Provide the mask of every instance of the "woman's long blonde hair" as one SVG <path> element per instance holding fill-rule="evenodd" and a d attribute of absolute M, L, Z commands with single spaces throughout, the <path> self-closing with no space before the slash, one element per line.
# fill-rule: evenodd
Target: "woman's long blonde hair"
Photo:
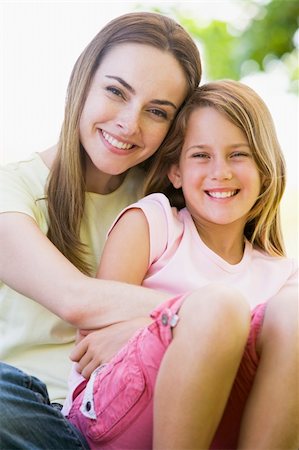
<path fill-rule="evenodd" d="M 123 15 L 111 21 L 100 31 L 85 49 L 77 61 L 72 72 L 68 86 L 64 120 L 58 144 L 58 152 L 50 174 L 46 191 L 48 205 L 49 221 L 48 237 L 59 250 L 77 267 L 84 273 L 90 274 L 90 268 L 85 260 L 86 250 L 80 239 L 80 227 L 85 205 L 85 153 L 79 139 L 79 121 L 92 79 L 103 57 L 111 49 L 119 44 L 126 43 L 139 43 L 145 45 L 149 45 L 172 54 L 180 64 L 185 74 L 188 85 L 187 99 L 199 83 L 201 76 L 201 64 L 198 49 L 190 36 L 180 25 L 170 18 L 155 13 L 139 12 Z M 168 80 L 171 84 L 171 73 Z"/>
<path fill-rule="evenodd" d="M 178 115 L 176 122 L 160 149 L 156 154 L 146 180 L 144 195 L 156 192 L 161 192 L 168 196 L 172 205 L 180 209 L 185 206 L 185 202 L 182 190 L 174 188 L 168 178 L 168 172 L 171 165 L 179 162 L 180 154 L 183 144 L 188 120 L 192 112 L 200 107 L 212 107 L 224 115 L 244 132 L 247 138 L 260 174 L 262 187 L 259 197 L 255 204 L 249 213 L 244 232 L 247 239 L 271 255 L 285 255 L 283 240 L 281 229 L 279 205 L 285 188 L 286 178 L 284 158 L 278 141 L 272 117 L 267 107 L 258 94 L 246 85 L 232 80 L 223 80 L 209 83 L 199 87 Z"/>

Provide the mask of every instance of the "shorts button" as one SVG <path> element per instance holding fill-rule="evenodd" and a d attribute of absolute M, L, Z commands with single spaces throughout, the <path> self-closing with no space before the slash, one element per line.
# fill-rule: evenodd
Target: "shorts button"
<path fill-rule="evenodd" d="M 89 401 L 88 400 L 85 406 L 86 410 L 86 411 L 90 411 L 91 407 L 91 402 Z"/>
<path fill-rule="evenodd" d="M 168 325 L 168 315 L 165 313 L 163 313 L 161 319 L 163 325 L 166 326 Z"/>

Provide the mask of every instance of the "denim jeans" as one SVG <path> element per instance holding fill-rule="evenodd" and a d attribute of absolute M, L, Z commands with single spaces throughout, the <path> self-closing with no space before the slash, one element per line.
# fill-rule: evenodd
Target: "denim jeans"
<path fill-rule="evenodd" d="M 25 373 L 16 368 L 0 362 L 0 450 L 88 450 L 89 448 L 84 438 L 81 434 L 63 415 L 60 410 L 52 406 L 50 402 L 45 384 L 36 378 Z"/>

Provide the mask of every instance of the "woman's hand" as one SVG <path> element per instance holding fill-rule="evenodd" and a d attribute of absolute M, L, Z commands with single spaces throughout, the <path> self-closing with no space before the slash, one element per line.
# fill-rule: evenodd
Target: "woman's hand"
<path fill-rule="evenodd" d="M 109 361 L 128 341 L 138 329 L 145 327 L 152 323 L 152 319 L 143 317 L 123 322 L 116 323 L 98 330 L 78 330 L 76 345 L 70 356 L 71 360 L 78 363 L 77 368 L 78 372 L 84 377 L 88 379 L 93 371 L 100 365 Z"/>

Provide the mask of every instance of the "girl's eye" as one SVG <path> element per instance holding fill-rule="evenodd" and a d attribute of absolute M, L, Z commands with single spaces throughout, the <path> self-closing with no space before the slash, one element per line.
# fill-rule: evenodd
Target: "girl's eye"
<path fill-rule="evenodd" d="M 208 159 L 209 157 L 210 156 L 206 153 L 199 152 L 192 154 L 193 159 L 194 158 L 203 159 Z"/>
<path fill-rule="evenodd" d="M 251 155 L 251 154 L 247 152 L 239 151 L 237 152 L 235 152 L 231 154 L 231 157 L 235 158 L 238 157 L 236 158 L 240 158 L 244 157 L 244 158 L 252 156 Z"/>
<path fill-rule="evenodd" d="M 116 96 L 123 98 L 125 98 L 124 94 L 123 93 L 119 88 L 113 86 L 110 86 L 106 87 L 106 90 Z"/>
<path fill-rule="evenodd" d="M 149 112 L 154 115 L 160 118 L 164 119 L 168 119 L 168 115 L 166 111 L 158 109 L 152 108 L 153 109 L 149 109 Z"/>

